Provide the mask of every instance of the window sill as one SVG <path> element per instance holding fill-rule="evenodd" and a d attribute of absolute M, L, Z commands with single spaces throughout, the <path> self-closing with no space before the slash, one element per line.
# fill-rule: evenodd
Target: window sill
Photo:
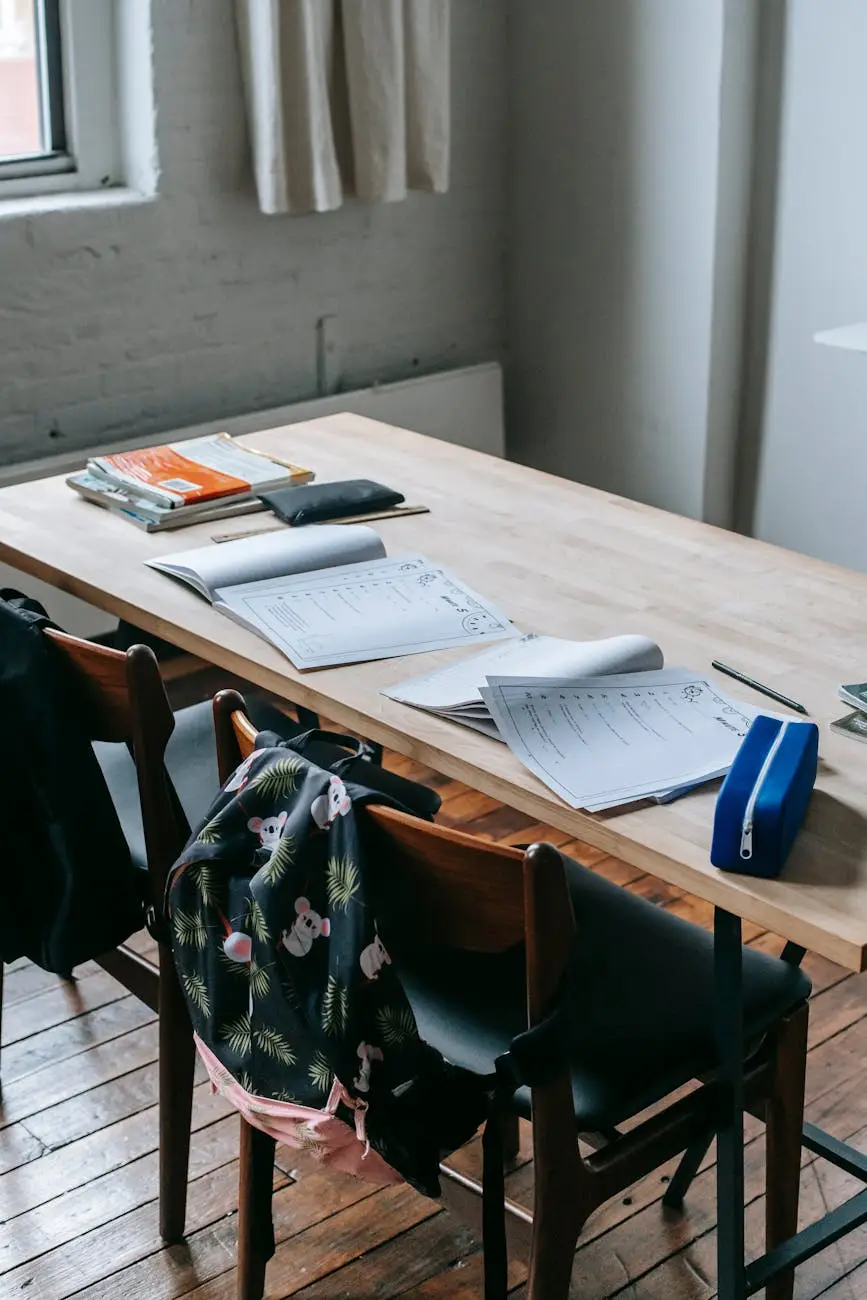
<path fill-rule="evenodd" d="M 59 193 L 32 194 L 4 199 L 0 185 L 0 221 L 23 219 L 50 213 L 114 210 L 122 208 L 153 203 L 158 196 L 126 187 L 108 187 L 92 191 L 70 191 Z"/>

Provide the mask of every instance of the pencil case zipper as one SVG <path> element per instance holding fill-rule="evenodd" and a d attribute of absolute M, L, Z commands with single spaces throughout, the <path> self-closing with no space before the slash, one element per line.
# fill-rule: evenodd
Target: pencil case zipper
<path fill-rule="evenodd" d="M 782 744 L 790 722 L 784 721 L 767 753 L 745 806 L 741 832 L 740 855 L 741 860 L 750 860 L 753 855 L 754 810 L 762 787 L 767 778 L 774 759 Z"/>

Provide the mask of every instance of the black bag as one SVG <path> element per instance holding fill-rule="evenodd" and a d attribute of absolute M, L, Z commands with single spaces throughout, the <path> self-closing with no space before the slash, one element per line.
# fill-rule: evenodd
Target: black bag
<path fill-rule="evenodd" d="M 63 660 L 42 630 L 52 625 L 43 607 L 12 590 L 0 590 L 0 713 L 5 723 L 0 751 L 0 784 L 5 841 L 3 852 L 4 904 L 0 918 L 0 957 L 5 963 L 25 955 L 48 971 L 67 975 L 75 966 L 117 946 L 145 923 L 142 895 L 121 826 L 79 713 L 80 693 Z"/>

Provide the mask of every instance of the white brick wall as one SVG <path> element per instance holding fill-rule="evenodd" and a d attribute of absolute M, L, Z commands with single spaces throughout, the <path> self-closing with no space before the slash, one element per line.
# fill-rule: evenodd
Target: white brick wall
<path fill-rule="evenodd" d="M 152 0 L 160 191 L 156 200 L 135 205 L 4 217 L 0 203 L 0 461 L 5 463 L 107 439 L 194 423 L 305 398 L 315 393 L 315 326 L 320 315 L 338 315 L 343 385 L 348 388 L 499 356 L 503 337 L 504 102 L 504 16 L 502 0 L 454 0 L 453 65 L 454 139 L 452 190 L 447 196 L 412 195 L 405 203 L 370 208 L 352 202 L 337 213 L 307 217 L 264 217 L 258 212 L 249 174 L 231 0 Z"/>

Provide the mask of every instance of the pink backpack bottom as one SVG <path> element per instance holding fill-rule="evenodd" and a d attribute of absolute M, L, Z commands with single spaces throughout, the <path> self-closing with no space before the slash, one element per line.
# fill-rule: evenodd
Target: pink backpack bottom
<path fill-rule="evenodd" d="M 366 1137 L 365 1124 L 366 1103 L 352 1097 L 335 1076 L 325 1108 L 320 1110 L 288 1102 L 256 1096 L 243 1088 L 218 1060 L 202 1040 L 194 1034 L 196 1048 L 206 1068 L 213 1090 L 226 1098 L 249 1124 L 268 1134 L 281 1144 L 305 1151 L 324 1166 L 335 1168 L 378 1184 L 395 1184 L 405 1181 L 377 1152 L 371 1149 Z M 341 1102 L 355 1112 L 354 1130 L 336 1116 L 337 1107 Z"/>

